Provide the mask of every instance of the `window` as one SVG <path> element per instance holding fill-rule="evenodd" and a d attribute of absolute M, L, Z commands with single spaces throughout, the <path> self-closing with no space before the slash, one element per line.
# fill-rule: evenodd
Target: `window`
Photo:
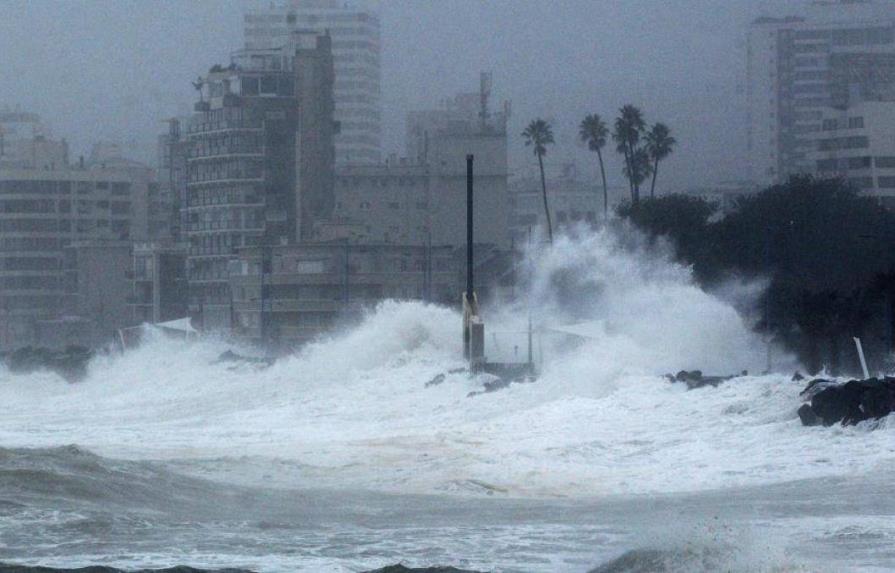
<path fill-rule="evenodd" d="M 879 188 L 891 189 L 895 189 L 895 177 L 889 176 L 882 176 L 878 178 L 878 184 Z"/>
<path fill-rule="evenodd" d="M 260 91 L 260 86 L 258 77 L 242 77 L 241 82 L 241 91 L 243 95 L 250 96 L 255 96 L 259 95 Z"/>
<path fill-rule="evenodd" d="M 864 117 L 850 117 L 848 121 L 849 127 L 851 129 L 859 129 L 864 127 Z"/>
<path fill-rule="evenodd" d="M 276 95 L 278 90 L 278 80 L 277 76 L 262 76 L 260 83 L 260 91 L 262 95 Z"/>
<path fill-rule="evenodd" d="M 316 260 L 297 261 L 296 266 L 296 272 L 300 274 L 320 274 L 324 273 L 324 261 Z"/>
<path fill-rule="evenodd" d="M 876 157 L 875 160 L 876 167 L 881 168 L 895 168 L 895 157 L 888 156 L 890 157 Z"/>

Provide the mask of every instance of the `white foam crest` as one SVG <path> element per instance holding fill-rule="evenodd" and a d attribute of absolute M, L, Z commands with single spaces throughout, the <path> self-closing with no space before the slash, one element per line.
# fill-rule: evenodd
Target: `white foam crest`
<path fill-rule="evenodd" d="M 108 456 L 180 460 L 181 466 L 232 478 L 317 487 L 354 487 L 421 492 L 505 492 L 515 495 L 591 495 L 698 490 L 867 471 L 891 459 L 891 423 L 871 432 L 868 428 L 802 428 L 796 416 L 801 386 L 780 375 L 743 377 L 723 385 L 689 392 L 657 376 L 665 372 L 694 367 L 720 374 L 758 368 L 764 355 L 760 343 L 730 305 L 696 287 L 687 269 L 606 232 L 574 238 L 559 238 L 554 248 L 534 259 L 534 322 L 556 328 L 572 322 L 589 337 L 543 334 L 543 372 L 537 383 L 512 386 L 500 392 L 467 398 L 483 381 L 460 373 L 449 374 L 442 384 L 426 388 L 425 382 L 462 364 L 458 312 L 422 303 L 389 301 L 370 312 L 359 325 L 315 343 L 268 369 L 216 361 L 229 344 L 218 340 L 183 342 L 155 336 L 136 351 L 95 359 L 85 382 L 69 385 L 52 375 L 11 376 L 0 372 L 0 399 L 8 412 L 0 418 L 0 446 L 49 446 L 74 443 Z M 528 309 L 523 305 L 489 312 L 488 330 L 525 331 Z"/>

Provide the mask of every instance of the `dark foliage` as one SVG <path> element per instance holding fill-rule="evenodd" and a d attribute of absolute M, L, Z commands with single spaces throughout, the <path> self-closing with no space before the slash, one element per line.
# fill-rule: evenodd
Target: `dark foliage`
<path fill-rule="evenodd" d="M 679 260 L 693 266 L 695 276 L 706 287 L 732 275 L 771 281 L 762 301 L 760 329 L 769 332 L 798 353 L 812 373 L 825 366 L 835 371 L 841 368 L 855 370 L 850 349 L 852 335 L 865 338 L 865 347 L 879 358 L 892 349 L 895 278 L 895 215 L 878 205 L 872 198 L 861 196 L 841 180 L 801 176 L 739 200 L 733 212 L 724 217 L 712 217 L 716 210 L 704 198 L 674 195 L 620 207 L 618 213 L 652 237 L 666 236 L 675 243 Z M 840 357 L 847 351 L 847 364 Z"/>

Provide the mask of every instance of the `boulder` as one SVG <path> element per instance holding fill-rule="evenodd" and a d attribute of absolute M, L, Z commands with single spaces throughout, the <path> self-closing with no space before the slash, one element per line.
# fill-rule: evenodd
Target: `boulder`
<path fill-rule="evenodd" d="M 814 412 L 812 408 L 809 404 L 804 404 L 798 409 L 798 414 L 801 421 L 804 426 L 814 426 L 818 425 L 822 422 Z"/>
<path fill-rule="evenodd" d="M 88 364 L 94 354 L 90 349 L 78 346 L 69 346 L 62 350 L 56 350 L 41 347 L 37 348 L 28 346 L 0 355 L 0 360 L 11 372 L 19 374 L 28 374 L 39 371 L 53 371 L 71 383 L 82 379 L 86 376 Z"/>
<path fill-rule="evenodd" d="M 455 567 L 438 567 L 410 568 L 399 564 L 397 565 L 388 566 L 378 569 L 369 571 L 365 573 L 482 573 L 474 571 L 454 568 Z"/>
<path fill-rule="evenodd" d="M 688 390 L 699 388 L 707 386 L 716 387 L 722 383 L 737 377 L 736 375 L 722 376 L 706 376 L 699 370 L 688 371 L 682 370 L 675 375 L 669 374 L 665 376 L 670 382 L 677 383 L 683 383 L 687 385 Z M 748 374 L 745 371 L 741 373 L 742 377 Z"/>
<path fill-rule="evenodd" d="M 809 426 L 821 424 L 829 426 L 839 423 L 845 426 L 859 423 L 866 420 L 883 418 L 889 415 L 895 408 L 895 378 L 886 377 L 882 379 L 872 378 L 864 380 L 851 380 L 843 384 L 821 379 L 812 380 L 801 394 L 811 401 L 799 408 L 799 416 L 803 424 Z"/>
<path fill-rule="evenodd" d="M 236 365 L 241 364 L 250 364 L 259 366 L 263 368 L 270 366 L 274 363 L 276 359 L 271 357 L 257 357 L 241 355 L 228 349 L 219 356 L 215 363 L 228 363 Z"/>

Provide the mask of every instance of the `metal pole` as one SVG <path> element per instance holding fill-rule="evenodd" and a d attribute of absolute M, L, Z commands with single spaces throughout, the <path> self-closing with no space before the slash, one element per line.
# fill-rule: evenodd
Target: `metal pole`
<path fill-rule="evenodd" d="M 474 267 L 473 258 L 474 254 L 473 249 L 474 236 L 473 229 L 473 207 L 474 185 L 473 181 L 474 177 L 474 157 L 471 153 L 466 156 L 467 170 L 467 285 L 466 290 L 467 298 L 470 302 L 472 301 L 474 286 Z"/>
<path fill-rule="evenodd" d="M 529 277 L 528 284 L 528 314 L 527 353 L 528 366 L 532 374 L 534 373 L 533 338 L 532 321 L 532 313 L 531 300 L 533 284 L 533 275 L 531 255 L 532 235 L 532 229 L 530 225 L 528 228 L 528 251 L 527 255 L 528 261 L 528 273 Z"/>

